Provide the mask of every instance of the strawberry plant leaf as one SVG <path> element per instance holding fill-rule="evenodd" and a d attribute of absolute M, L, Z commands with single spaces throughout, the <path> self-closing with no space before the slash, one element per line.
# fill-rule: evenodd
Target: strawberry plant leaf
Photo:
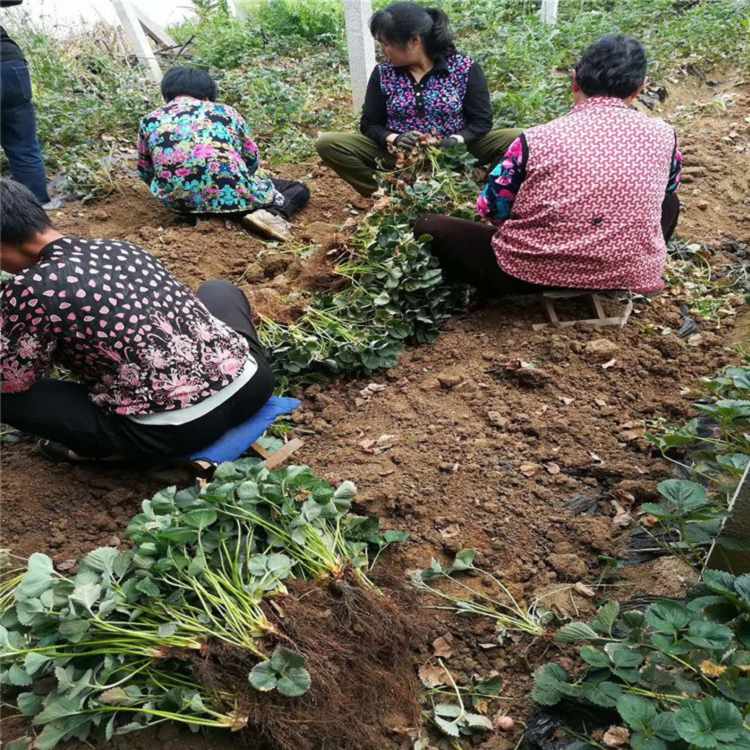
<path fill-rule="evenodd" d="M 641 697 L 627 694 L 621 696 L 617 701 L 616 707 L 618 712 L 630 729 L 644 731 L 650 729 L 653 721 L 656 717 L 658 712 L 656 707 L 653 702 Z"/>
<path fill-rule="evenodd" d="M 568 674 L 562 667 L 554 663 L 547 663 L 536 670 L 534 674 L 534 686 L 532 692 L 532 699 L 541 705 L 550 706 L 555 705 L 561 701 L 565 695 L 563 688 L 568 685 Z"/>
<path fill-rule="evenodd" d="M 476 555 L 476 551 L 473 549 L 463 549 L 456 554 L 452 565 L 449 570 L 449 573 L 466 571 L 472 569 L 474 566 L 474 559 Z"/>
<path fill-rule="evenodd" d="M 557 631 L 554 637 L 555 641 L 559 643 L 573 643 L 586 640 L 596 640 L 600 639 L 600 635 L 589 625 L 583 622 L 573 622 L 565 624 Z"/>
<path fill-rule="evenodd" d="M 277 686 L 277 674 L 269 661 L 264 661 L 254 666 L 249 674 L 248 679 L 253 688 L 260 691 L 265 692 L 272 690 Z"/>
<path fill-rule="evenodd" d="M 675 715 L 675 729 L 681 738 L 692 745 L 701 748 L 717 748 L 723 743 L 729 743 L 738 738 L 743 730 L 743 723 L 742 716 L 738 708 L 726 700 L 715 698 L 707 698 L 699 702 L 695 701 L 689 702 L 678 710 Z"/>
<path fill-rule="evenodd" d="M 302 695 L 310 688 L 311 682 L 311 678 L 309 672 L 302 667 L 291 667 L 285 671 L 283 675 L 278 679 L 277 688 L 280 693 L 288 697 L 296 697 Z"/>
<path fill-rule="evenodd" d="M 691 612 L 684 606 L 675 602 L 665 600 L 650 605 L 646 611 L 645 617 L 646 621 L 653 629 L 657 633 L 673 636 L 677 635 L 679 631 L 687 626 L 693 616 Z"/>

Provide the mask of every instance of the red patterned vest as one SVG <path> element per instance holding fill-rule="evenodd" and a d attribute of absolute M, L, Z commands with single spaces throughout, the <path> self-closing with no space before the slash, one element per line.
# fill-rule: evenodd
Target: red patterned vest
<path fill-rule="evenodd" d="M 667 123 L 632 110 L 621 99 L 595 96 L 574 107 L 569 114 L 525 132 L 528 148 L 526 175 L 514 203 L 511 217 L 501 225 L 492 241 L 499 264 L 505 272 L 523 280 L 549 286 L 600 289 L 627 289 L 646 293 L 663 289 L 662 273 L 667 252 L 659 220 L 676 142 L 675 132 Z"/>

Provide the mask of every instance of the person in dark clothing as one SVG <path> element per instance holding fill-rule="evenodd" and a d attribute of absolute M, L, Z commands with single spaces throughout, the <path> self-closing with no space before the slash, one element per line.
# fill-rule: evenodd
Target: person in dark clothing
<path fill-rule="evenodd" d="M 289 238 L 290 231 L 289 220 L 308 203 L 310 193 L 304 183 L 271 177 L 261 169 L 258 148 L 243 117 L 231 107 L 217 102 L 217 84 L 208 73 L 198 68 L 184 66 L 171 69 L 163 78 L 161 88 L 166 105 L 145 116 L 140 123 L 138 146 L 140 175 L 151 191 L 166 207 L 179 212 L 198 214 L 243 214 L 242 222 L 268 236 L 282 241 Z"/>
<path fill-rule="evenodd" d="M 423 134 L 439 137 L 443 148 L 464 144 L 481 164 L 491 164 L 498 160 L 521 131 L 513 129 L 492 130 L 492 112 L 487 82 L 479 64 L 456 50 L 445 13 L 438 9 L 426 9 L 412 2 L 397 2 L 374 14 L 370 23 L 371 32 L 380 44 L 388 62 L 376 66 L 370 78 L 363 107 L 359 134 L 332 132 L 321 134 L 315 145 L 322 161 L 363 195 L 369 195 L 377 188 L 373 174 L 379 167 L 392 168 L 395 163 L 393 150 L 412 149 Z"/>
<path fill-rule="evenodd" d="M 91 241 L 63 235 L 53 227 L 44 209 L 26 188 L 13 180 L 0 179 L 0 267 L 14 276 L 0 290 L 0 408 L 3 422 L 43 439 L 44 453 L 66 460 L 124 458 L 150 463 L 186 456 L 213 443 L 227 431 L 252 417 L 271 397 L 274 381 L 268 358 L 253 326 L 249 304 L 242 291 L 225 281 L 206 281 L 195 294 L 174 278 L 156 258 L 130 242 L 102 239 Z M 49 378 L 49 372 L 58 364 L 69 370 L 78 382 Z"/>
<path fill-rule="evenodd" d="M 0 25 L 0 142 L 8 160 L 12 176 L 27 187 L 43 205 L 50 201 L 47 189 L 47 179 L 36 127 L 36 123 L 28 65 L 20 48 L 9 36 L 4 28 Z M 23 0 L 0 0 L 0 7 L 18 6 Z"/>

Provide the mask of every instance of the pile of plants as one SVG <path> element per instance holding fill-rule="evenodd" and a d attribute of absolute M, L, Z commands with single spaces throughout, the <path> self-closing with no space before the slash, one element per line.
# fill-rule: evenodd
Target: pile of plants
<path fill-rule="evenodd" d="M 392 597 L 376 588 L 368 577 L 373 555 L 407 535 L 380 529 L 379 519 L 350 512 L 356 488 L 348 481 L 334 488 L 302 465 L 271 472 L 253 458 L 219 466 L 211 483 L 182 490 L 167 487 L 145 502 L 126 530 L 132 549 L 98 548 L 84 557 L 73 575 L 56 571 L 49 556 L 32 554 L 25 569 L 7 572 L 0 587 L 0 681 L 17 690 L 16 705 L 38 734 L 24 738 L 11 747 L 47 750 L 68 739 L 110 738 L 167 721 L 239 731 L 246 728 L 280 748 L 310 748 L 329 743 L 339 748 L 378 747 L 378 718 L 389 710 L 411 722 L 418 713 L 408 644 L 414 633 Z"/>
<path fill-rule="evenodd" d="M 556 706 L 578 741 L 567 746 L 573 748 L 631 747 L 635 750 L 696 750 L 703 747 L 718 750 L 741 750 L 750 748 L 750 574 L 736 577 L 722 571 L 706 570 L 702 583 L 685 601 L 661 600 L 642 610 L 622 611 L 614 600 L 603 605 L 590 623 L 572 622 L 560 628 L 555 637 L 558 644 L 581 644 L 577 654 L 585 666 L 573 676 L 557 663 L 544 664 L 535 674 L 533 699 L 542 706 Z M 591 732 L 591 716 L 598 731 Z M 577 726 L 575 716 L 583 716 Z"/>
<path fill-rule="evenodd" d="M 447 286 L 438 262 L 429 250 L 428 238 L 414 238 L 413 225 L 419 217 L 428 213 L 445 213 L 470 219 L 474 214 L 473 205 L 479 188 L 473 173 L 473 157 L 460 150 L 445 154 L 429 144 L 399 162 L 395 170 L 381 176 L 382 186 L 374 206 L 362 220 L 351 228 L 338 248 L 335 273 L 348 283 L 343 289 L 319 294 L 296 322 L 288 327 L 265 319 L 261 331 L 264 342 L 273 352 L 273 364 L 282 374 L 293 375 L 312 369 L 323 368 L 333 372 L 368 372 L 394 366 L 407 341 L 428 342 L 435 338 L 442 323 L 466 304 L 467 289 Z"/>

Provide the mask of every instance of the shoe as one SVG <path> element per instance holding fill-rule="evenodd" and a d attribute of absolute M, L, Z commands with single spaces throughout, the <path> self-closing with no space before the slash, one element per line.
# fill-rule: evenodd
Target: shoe
<path fill-rule="evenodd" d="M 37 447 L 38 451 L 46 458 L 54 462 L 83 463 L 118 463 L 126 461 L 122 456 L 110 456 L 101 458 L 97 458 L 81 456 L 71 449 L 60 443 L 47 439 L 43 439 L 38 442 Z"/>
<path fill-rule="evenodd" d="M 64 201 L 59 197 L 55 197 L 46 203 L 41 206 L 46 211 L 50 211 L 62 209 L 64 205 Z"/>
<path fill-rule="evenodd" d="M 270 212 L 264 209 L 260 209 L 244 216 L 241 221 L 244 226 L 257 231 L 267 237 L 283 242 L 291 239 L 291 225 L 285 219 Z"/>

